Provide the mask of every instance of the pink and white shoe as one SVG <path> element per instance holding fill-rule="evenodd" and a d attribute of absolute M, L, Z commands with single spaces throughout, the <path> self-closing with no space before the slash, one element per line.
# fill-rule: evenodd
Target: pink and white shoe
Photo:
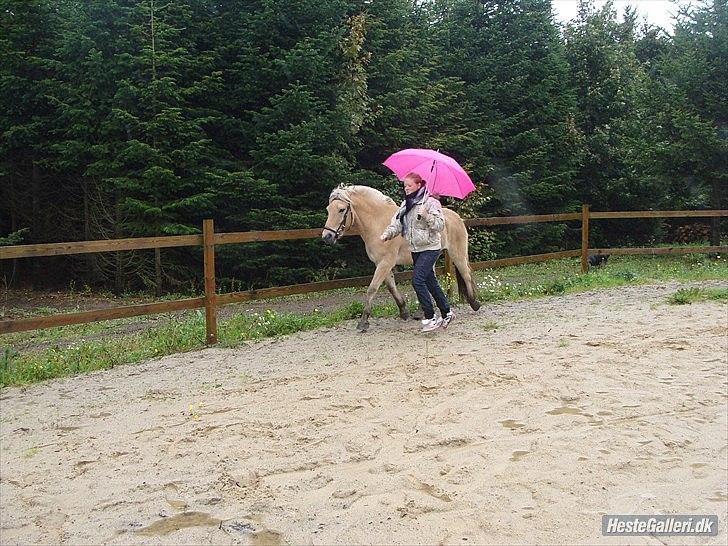
<path fill-rule="evenodd" d="M 455 316 L 453 311 L 452 310 L 446 314 L 442 319 L 442 325 L 441 323 L 442 328 L 446 329 Z"/>
<path fill-rule="evenodd" d="M 422 322 L 422 327 L 421 332 L 429 332 L 435 330 L 440 327 L 443 322 L 443 319 L 438 317 L 434 317 L 431 319 L 424 319 L 420 322 Z"/>

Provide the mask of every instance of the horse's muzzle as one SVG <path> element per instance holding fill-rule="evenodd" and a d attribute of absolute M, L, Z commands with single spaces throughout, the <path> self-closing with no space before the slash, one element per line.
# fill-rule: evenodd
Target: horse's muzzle
<path fill-rule="evenodd" d="M 321 237 L 323 242 L 329 245 L 333 245 L 336 244 L 338 239 L 333 232 L 329 231 L 324 231 Z"/>

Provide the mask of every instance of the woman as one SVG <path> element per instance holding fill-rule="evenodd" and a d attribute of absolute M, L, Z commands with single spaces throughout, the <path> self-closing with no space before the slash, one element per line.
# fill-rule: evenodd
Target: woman
<path fill-rule="evenodd" d="M 437 200 L 427 194 L 424 181 L 417 173 L 409 173 L 404 180 L 405 199 L 399 210 L 381 236 L 381 241 L 388 241 L 401 234 L 408 241 L 414 264 L 412 284 L 425 317 L 422 321 L 422 331 L 426 332 L 434 330 L 441 326 L 446 329 L 454 317 L 448 301 L 439 284 L 434 272 L 434 266 L 442 250 L 441 233 L 445 224 L 441 205 Z M 434 298 L 442 317 L 435 317 L 430 293 Z"/>

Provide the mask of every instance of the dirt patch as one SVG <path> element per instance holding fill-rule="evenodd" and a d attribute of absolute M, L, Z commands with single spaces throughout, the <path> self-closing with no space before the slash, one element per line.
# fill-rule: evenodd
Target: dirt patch
<path fill-rule="evenodd" d="M 728 306 L 714 301 L 674 307 L 664 302 L 672 287 L 634 287 L 486 306 L 477 313 L 462 308 L 448 330 L 421 336 L 415 322 L 375 318 L 368 334 L 358 334 L 353 323 L 227 349 L 210 349 L 23 388 L 8 388 L 0 391 L 0 499 L 0 540 L 4 543 L 215 544 L 356 543 L 501 544 L 526 543 L 609 543 L 601 534 L 601 514 L 716 513 L 723 524 L 728 514 L 727 432 L 728 428 Z M 718 536 L 699 539 L 704 544 L 725 544 L 727 527 L 721 523 Z"/>

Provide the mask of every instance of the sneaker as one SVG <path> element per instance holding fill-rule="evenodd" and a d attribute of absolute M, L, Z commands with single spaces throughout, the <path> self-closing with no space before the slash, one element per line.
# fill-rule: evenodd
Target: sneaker
<path fill-rule="evenodd" d="M 442 319 L 442 325 L 441 323 L 442 328 L 446 329 L 450 323 L 454 318 L 454 313 L 452 310 L 446 314 Z"/>
<path fill-rule="evenodd" d="M 436 317 L 431 318 L 433 319 L 422 319 L 422 327 L 421 332 L 427 332 L 435 330 L 441 326 L 442 322 L 442 318 Z"/>

